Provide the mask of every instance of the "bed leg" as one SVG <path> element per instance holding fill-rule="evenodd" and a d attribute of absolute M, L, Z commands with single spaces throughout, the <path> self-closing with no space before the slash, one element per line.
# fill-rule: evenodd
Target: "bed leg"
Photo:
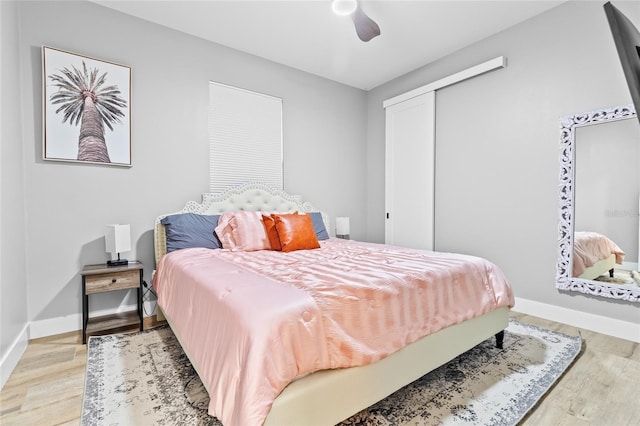
<path fill-rule="evenodd" d="M 611 268 L 609 271 L 609 275 L 612 279 L 614 276 L 614 268 Z"/>
<path fill-rule="evenodd" d="M 496 348 L 501 349 L 503 349 L 503 344 L 505 333 L 505 331 L 503 330 L 495 334 L 496 342 Z"/>

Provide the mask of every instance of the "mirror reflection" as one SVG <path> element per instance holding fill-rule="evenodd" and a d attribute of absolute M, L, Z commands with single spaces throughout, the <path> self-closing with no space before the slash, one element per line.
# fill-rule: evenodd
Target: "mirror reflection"
<path fill-rule="evenodd" d="M 638 269 L 640 252 L 639 248 L 640 152 L 640 127 L 634 118 L 588 125 L 575 128 L 574 191 L 574 246 L 572 270 L 572 277 L 606 283 L 623 288 L 640 286 L 640 276 Z"/>

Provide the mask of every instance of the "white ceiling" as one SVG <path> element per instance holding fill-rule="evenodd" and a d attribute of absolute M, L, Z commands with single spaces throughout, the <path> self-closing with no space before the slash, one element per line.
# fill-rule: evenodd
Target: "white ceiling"
<path fill-rule="evenodd" d="M 182 1 L 150 0 L 123 1 L 119 0 L 90 0 L 104 6 L 199 37 L 357 88 L 368 90 L 563 3 L 563 1 L 545 1 L 507 0 L 496 1 L 392 0 L 360 0 L 360 8 L 379 24 L 382 34 L 366 44 L 357 38 L 351 18 L 333 15 L 330 0 L 292 0 L 284 1 L 262 0 L 253 1 L 237 0 Z"/>

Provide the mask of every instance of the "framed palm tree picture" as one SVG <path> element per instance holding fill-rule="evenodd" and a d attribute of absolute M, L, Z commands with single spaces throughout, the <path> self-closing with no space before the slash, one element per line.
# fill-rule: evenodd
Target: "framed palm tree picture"
<path fill-rule="evenodd" d="M 131 120 L 130 115 L 131 67 L 96 59 L 49 47 L 43 45 L 43 159 L 47 160 L 81 162 L 122 166 L 131 166 Z"/>

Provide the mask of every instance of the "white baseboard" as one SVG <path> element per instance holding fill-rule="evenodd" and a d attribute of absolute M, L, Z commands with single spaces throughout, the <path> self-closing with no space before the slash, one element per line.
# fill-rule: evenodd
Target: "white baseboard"
<path fill-rule="evenodd" d="M 9 350 L 0 362 L 0 388 L 2 388 L 15 368 L 17 364 L 27 347 L 29 340 L 44 337 L 60 334 L 73 331 L 78 331 L 82 329 L 82 314 L 74 314 L 66 316 L 42 320 L 36 320 L 26 324 L 22 332 L 12 344 Z M 100 316 L 137 309 L 137 305 L 120 306 L 117 310 L 112 309 L 95 311 L 91 311 L 91 316 Z M 147 312 L 152 312 L 154 307 L 155 301 L 151 302 L 144 300 L 144 317 Z"/>
<path fill-rule="evenodd" d="M 30 322 L 30 338 L 34 339 L 73 331 L 82 330 L 82 314 L 73 314 L 66 316 L 53 318 L 42 320 L 35 320 Z"/>
<path fill-rule="evenodd" d="M 640 343 L 640 324 L 610 318 L 565 308 L 533 301 L 516 297 L 515 305 L 513 310 L 520 313 L 531 315 L 585 329 L 635 342 Z"/>
<path fill-rule="evenodd" d="M 31 340 L 32 339 L 49 336 L 73 331 L 82 330 L 82 314 L 73 314 L 68 316 L 32 321 L 30 323 L 30 328 L 29 332 Z M 138 309 L 136 305 L 123 305 L 116 310 L 112 309 L 91 311 L 90 317 L 106 315 Z"/>
<path fill-rule="evenodd" d="M 25 324 L 24 328 L 11 345 L 10 348 L 0 362 L 0 389 L 2 389 L 24 353 L 27 347 L 29 338 L 29 325 Z"/>

